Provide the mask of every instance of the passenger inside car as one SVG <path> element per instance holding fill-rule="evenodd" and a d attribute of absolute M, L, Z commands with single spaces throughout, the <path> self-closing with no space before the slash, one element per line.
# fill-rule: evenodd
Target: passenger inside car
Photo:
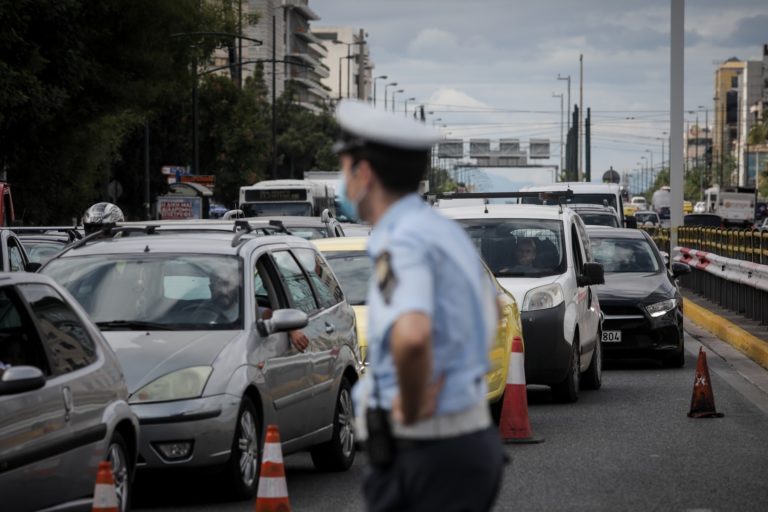
<path fill-rule="evenodd" d="M 256 302 L 258 309 L 256 313 L 257 318 L 264 320 L 270 319 L 276 306 L 277 302 L 273 303 L 270 295 L 274 297 L 274 289 L 271 284 L 265 267 L 265 263 L 261 261 L 256 265 L 254 273 L 254 290 Z M 309 340 L 307 336 L 300 330 L 293 330 L 288 333 L 290 342 L 299 352 L 303 352 L 308 348 Z"/>

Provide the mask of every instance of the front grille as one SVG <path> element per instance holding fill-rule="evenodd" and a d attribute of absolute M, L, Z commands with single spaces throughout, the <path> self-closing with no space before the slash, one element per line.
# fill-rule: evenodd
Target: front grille
<path fill-rule="evenodd" d="M 637 315 L 644 316 L 644 312 L 641 308 L 637 306 L 617 305 L 605 305 L 601 304 L 601 309 L 605 315 L 610 316 L 616 316 Z"/>

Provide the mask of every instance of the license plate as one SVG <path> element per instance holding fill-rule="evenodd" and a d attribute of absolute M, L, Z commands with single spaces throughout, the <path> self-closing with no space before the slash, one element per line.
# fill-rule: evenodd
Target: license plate
<path fill-rule="evenodd" d="M 621 342 L 621 331 L 602 331 L 602 343 L 616 343 Z"/>

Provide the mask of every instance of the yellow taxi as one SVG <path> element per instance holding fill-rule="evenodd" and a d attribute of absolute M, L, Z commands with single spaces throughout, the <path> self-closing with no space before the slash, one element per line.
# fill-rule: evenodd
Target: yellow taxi
<path fill-rule="evenodd" d="M 636 205 L 628 203 L 625 203 L 623 207 L 624 216 L 627 217 L 634 217 L 635 213 L 638 211 L 638 207 Z"/>
<path fill-rule="evenodd" d="M 683 210 L 684 214 L 688 214 L 693 212 L 693 205 L 691 201 L 684 200 L 683 205 Z"/>
<path fill-rule="evenodd" d="M 366 297 L 369 279 L 373 267 L 366 251 L 368 237 L 340 237 L 311 240 L 323 254 L 333 269 L 343 289 L 348 302 L 352 305 L 356 315 L 358 340 L 363 361 L 366 361 L 367 351 L 367 314 Z M 499 418 L 501 400 L 506 384 L 512 342 L 515 337 L 522 337 L 521 321 L 518 306 L 512 294 L 505 290 L 486 267 L 488 277 L 496 288 L 501 314 L 496 337 L 489 351 L 490 368 L 486 375 L 488 390 L 487 399 L 493 406 L 493 413 Z"/>

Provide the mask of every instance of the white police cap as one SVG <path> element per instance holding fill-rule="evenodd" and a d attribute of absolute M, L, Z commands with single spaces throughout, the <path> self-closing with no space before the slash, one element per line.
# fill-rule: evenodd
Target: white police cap
<path fill-rule="evenodd" d="M 400 149 L 414 151 L 427 151 L 435 144 L 442 139 L 440 132 L 433 128 L 403 116 L 399 116 L 391 112 L 375 109 L 363 102 L 355 100 L 341 100 L 337 106 L 336 111 L 336 119 L 343 132 L 342 140 L 334 146 L 334 150 L 338 153 L 362 147 L 369 143 Z"/>

